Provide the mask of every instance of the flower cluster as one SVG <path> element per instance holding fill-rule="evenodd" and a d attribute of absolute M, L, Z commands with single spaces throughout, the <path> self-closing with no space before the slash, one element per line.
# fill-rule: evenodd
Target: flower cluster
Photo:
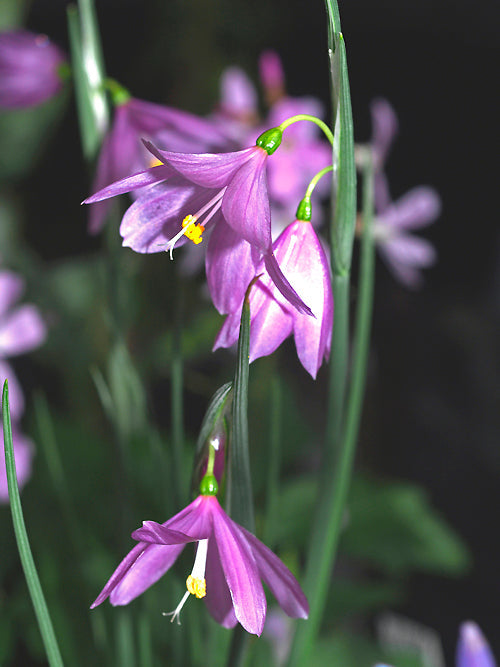
<path fill-rule="evenodd" d="M 0 378 L 8 379 L 9 387 L 10 406 L 13 428 L 13 438 L 14 450 L 19 486 L 23 486 L 30 476 L 33 447 L 31 442 L 19 431 L 19 423 L 24 410 L 24 399 L 22 390 L 16 377 L 7 359 L 14 356 L 27 352 L 39 346 L 45 338 L 46 332 L 46 327 L 37 309 L 34 305 L 27 304 L 15 306 L 24 288 L 24 283 L 20 275 L 4 270 L 0 270 Z M 2 456 L 0 463 L 0 502 L 8 500 L 5 464 Z"/>

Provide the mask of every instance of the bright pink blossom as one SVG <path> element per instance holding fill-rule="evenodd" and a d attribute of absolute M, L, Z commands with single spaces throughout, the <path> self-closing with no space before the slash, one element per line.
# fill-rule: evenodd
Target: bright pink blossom
<path fill-rule="evenodd" d="M 265 582 L 285 613 L 295 618 L 307 618 L 309 609 L 307 601 L 296 579 L 280 560 L 267 547 L 248 531 L 236 523 L 224 512 L 215 496 L 202 494 L 182 511 L 164 524 L 148 521 L 131 535 L 139 542 L 120 564 L 92 606 L 94 608 L 108 598 L 113 605 L 126 605 L 153 584 L 170 569 L 187 543 L 197 542 L 197 551 L 193 569 L 187 581 L 188 591 L 173 614 L 173 618 L 177 617 L 190 592 L 204 599 L 210 613 L 217 622 L 227 628 L 233 628 L 238 622 L 250 633 L 260 635 L 264 627 L 267 605 L 261 579 Z"/>

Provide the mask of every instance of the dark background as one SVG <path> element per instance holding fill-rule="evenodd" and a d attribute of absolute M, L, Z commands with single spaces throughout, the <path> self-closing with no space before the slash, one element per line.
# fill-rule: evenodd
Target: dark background
<path fill-rule="evenodd" d="M 435 577 L 414 577 L 403 613 L 440 632 L 450 666 L 459 623 L 468 618 L 476 619 L 500 657 L 500 598 L 498 510 L 500 505 L 499 403 L 498 399 L 499 237 L 497 230 L 497 155 L 498 2 L 483 0 L 473 4 L 460 1 L 354 0 L 340 4 L 342 26 L 347 46 L 356 139 L 366 141 L 370 134 L 368 104 L 374 96 L 388 97 L 398 113 L 401 131 L 386 167 L 395 199 L 416 184 L 435 186 L 444 201 L 441 219 L 424 233 L 437 247 L 440 262 L 426 273 L 425 287 L 414 294 L 395 283 L 382 264 L 378 264 L 371 362 L 360 457 L 381 475 L 415 481 L 427 487 L 434 505 L 469 544 L 475 563 L 468 577 L 459 581 Z M 108 72 L 140 97 L 208 114 L 217 99 L 217 80 L 224 66 L 239 64 L 255 79 L 260 50 L 272 47 L 281 54 L 286 69 L 288 89 L 291 95 L 312 94 L 328 102 L 325 13 L 322 2 L 198 0 L 179 2 L 97 1 Z M 32 214 L 25 235 L 45 260 L 87 252 L 97 244 L 86 236 L 84 214 L 76 205 L 88 192 L 88 182 L 82 173 L 77 127 L 68 113 L 56 141 L 30 179 Z M 45 32 L 67 49 L 64 2 L 34 2 L 26 20 L 29 28 Z M 56 191 L 60 216 L 48 216 Z M 48 183 L 43 173 L 58 173 L 58 181 Z M 47 220 L 42 230 L 37 220 Z"/>

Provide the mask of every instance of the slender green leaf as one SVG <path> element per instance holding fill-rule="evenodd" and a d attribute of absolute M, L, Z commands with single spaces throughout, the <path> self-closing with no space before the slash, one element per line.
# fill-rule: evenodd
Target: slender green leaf
<path fill-rule="evenodd" d="M 255 531 L 254 520 L 253 499 L 249 458 L 248 417 L 248 387 L 249 363 L 250 308 L 247 296 L 243 303 L 237 355 L 237 364 L 234 382 L 229 454 L 229 465 L 227 489 L 227 506 L 228 512 L 233 519 L 251 531 Z"/>
<path fill-rule="evenodd" d="M 47 655 L 48 660 L 51 667 L 62 667 L 63 663 L 56 638 L 31 551 L 23 515 L 17 479 L 13 444 L 8 391 L 8 383 L 5 379 L 2 397 L 3 428 L 7 482 L 15 536 L 23 569 Z"/>
<path fill-rule="evenodd" d="M 334 215 L 331 227 L 331 242 L 332 264 L 334 273 L 344 275 L 349 273 L 351 264 L 356 218 L 356 171 L 354 159 L 354 137 L 346 52 L 344 39 L 341 29 L 337 0 L 325 0 L 328 16 L 328 41 L 331 74 L 332 124 L 334 131 L 333 164 L 333 189 L 335 200 Z"/>
<path fill-rule="evenodd" d="M 86 159 L 90 160 L 94 158 L 99 148 L 104 134 L 108 126 L 109 114 L 106 96 L 103 84 L 105 77 L 98 29 L 94 6 L 92 0 L 79 0 L 78 9 L 74 6 L 69 6 L 67 12 L 69 37 L 71 47 L 72 67 L 83 151 Z"/>

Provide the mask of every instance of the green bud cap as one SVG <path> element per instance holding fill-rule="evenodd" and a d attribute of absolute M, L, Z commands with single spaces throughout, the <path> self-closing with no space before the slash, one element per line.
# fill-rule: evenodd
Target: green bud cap
<path fill-rule="evenodd" d="M 214 475 L 206 474 L 202 479 L 200 483 L 200 494 L 208 496 L 216 496 L 218 492 L 218 484 L 216 479 Z"/>
<path fill-rule="evenodd" d="M 130 100 L 131 96 L 128 90 L 125 88 L 114 79 L 109 78 L 105 80 L 105 87 L 109 90 L 114 106 L 120 106 L 127 103 Z"/>
<path fill-rule="evenodd" d="M 310 222 L 312 214 L 311 202 L 309 197 L 304 197 L 300 202 L 297 209 L 296 214 L 296 219 L 301 221 Z"/>
<path fill-rule="evenodd" d="M 268 154 L 268 155 L 272 155 L 280 145 L 282 140 L 283 132 L 281 129 L 276 127 L 265 131 L 259 136 L 256 142 L 256 145 L 264 149 Z"/>

